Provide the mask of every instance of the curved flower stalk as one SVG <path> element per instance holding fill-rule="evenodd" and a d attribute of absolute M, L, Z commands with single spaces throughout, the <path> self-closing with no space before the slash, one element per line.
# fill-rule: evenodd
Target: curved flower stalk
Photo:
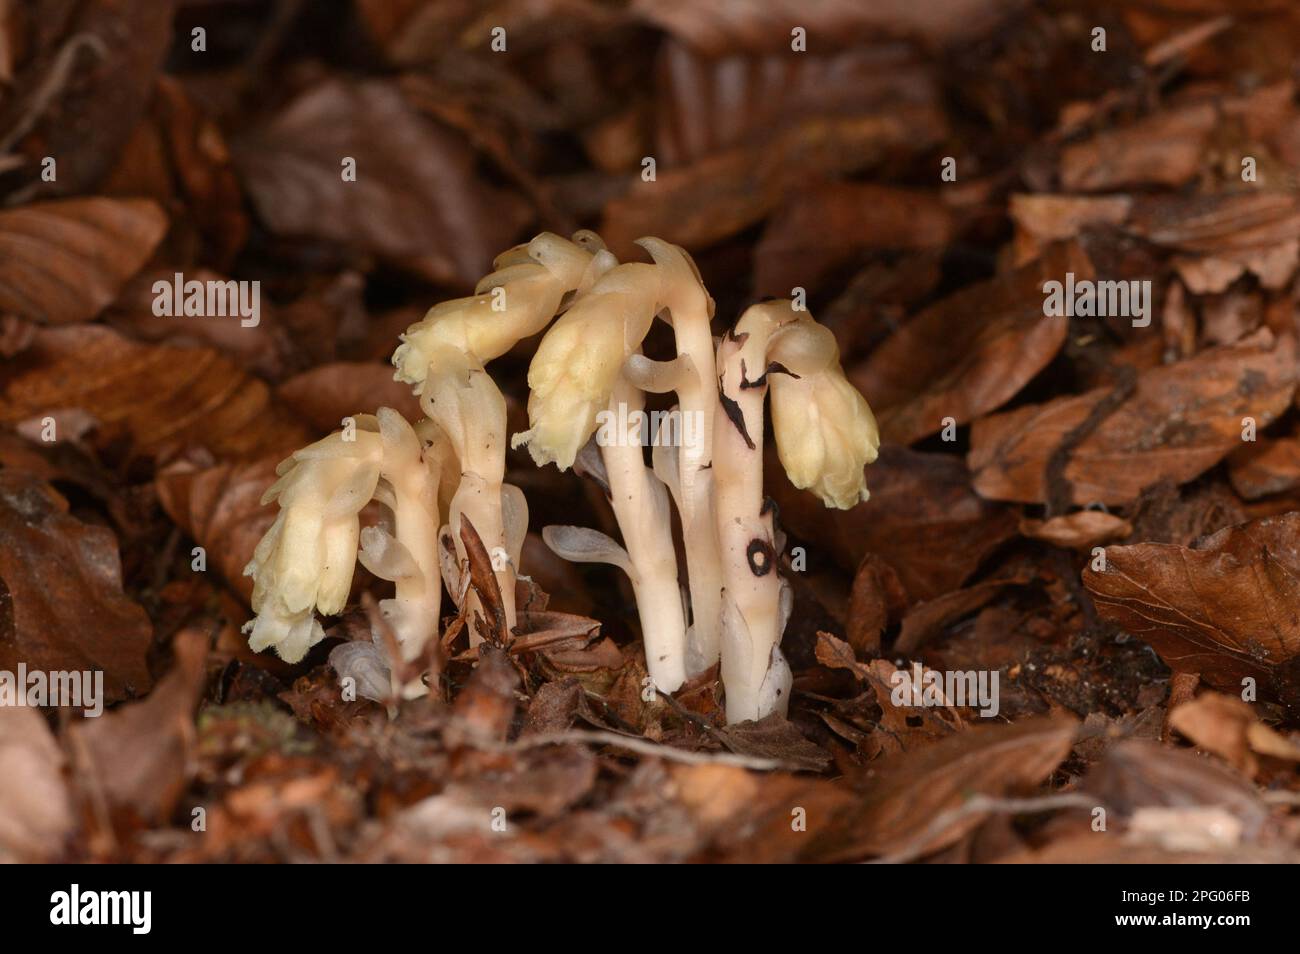
<path fill-rule="evenodd" d="M 277 467 L 278 480 L 264 493 L 261 503 L 279 502 L 279 514 L 258 545 L 243 574 L 254 577 L 252 604 L 256 617 L 242 628 L 256 653 L 272 647 L 286 662 L 299 662 L 325 635 L 314 613 L 330 616 L 342 611 L 351 587 L 360 533 L 359 513 L 373 495 L 380 476 L 382 445 L 375 418 L 364 416 L 356 418 L 355 440 L 344 440 L 345 432 L 337 432 L 294 453 Z"/>
<path fill-rule="evenodd" d="M 505 398 L 482 366 L 473 356 L 446 345 L 429 350 L 430 367 L 419 402 L 426 415 L 446 434 L 460 467 L 459 485 L 449 504 L 448 525 L 461 566 L 468 560 L 460 537 L 461 517 L 467 516 L 487 548 L 500 589 L 508 627 L 515 624 L 515 583 L 518 549 L 508 533 L 503 507 L 505 454 Z M 484 611 L 476 594 L 467 596 L 471 620 L 475 609 L 482 616 Z M 471 645 L 477 645 L 484 636 L 476 627 L 471 630 Z M 512 509 L 517 509 L 521 494 L 510 499 Z M 526 528 L 526 509 L 522 519 Z"/>
<path fill-rule="evenodd" d="M 410 424 L 396 411 L 381 407 L 377 413 L 382 449 L 379 485 L 374 498 L 388 507 L 393 515 L 393 533 L 376 526 L 361 530 L 359 560 L 375 576 L 395 583 L 395 597 L 380 602 L 378 609 L 391 626 L 398 642 L 403 662 L 410 663 L 421 658 L 430 640 L 437 636 L 440 613 L 442 588 L 437 559 L 437 536 L 440 524 L 438 498 L 443 463 L 451 451 L 445 441 L 430 441 L 427 448 Z M 426 694 L 427 689 L 419 679 L 397 686 L 397 666 L 393 666 L 395 695 L 411 698 Z"/>
<path fill-rule="evenodd" d="M 630 426 L 620 432 L 603 424 L 598 444 L 603 467 L 594 475 L 605 486 L 627 550 L 598 531 L 566 526 L 549 526 L 543 530 L 543 539 L 558 556 L 576 562 L 603 562 L 622 567 L 632 583 L 642 629 L 648 672 L 657 690 L 674 693 L 687 678 L 685 617 L 678 577 L 667 488 L 645 465 L 640 423 L 644 406 L 643 395 L 621 374 L 610 397 L 611 421 L 630 422 Z"/>
<path fill-rule="evenodd" d="M 598 413 L 606 408 L 627 358 L 639 349 L 658 311 L 659 273 L 654 265 L 627 262 L 608 269 L 563 314 L 543 337 L 528 371 L 530 430 L 514 435 L 511 446 L 526 445 L 538 467 L 553 461 L 562 472 L 572 466 L 577 454 L 596 430 Z"/>
<path fill-rule="evenodd" d="M 673 329 L 677 355 L 675 373 L 661 383 L 677 393 L 680 444 L 675 453 L 659 457 L 677 476 L 666 481 L 673 490 L 681 521 L 687 566 L 692 618 L 688 634 L 688 675 L 694 676 L 719 661 L 722 573 L 714 520 L 712 474 L 714 414 L 717 407 L 714 339 L 710 328 L 715 304 L 704 288 L 696 265 L 684 249 L 656 238 L 643 238 L 637 242 L 651 254 L 660 274 L 660 302 Z M 641 382 L 644 390 L 664 390 L 649 383 Z"/>
<path fill-rule="evenodd" d="M 295 453 L 277 468 L 280 478 L 264 495 L 263 504 L 278 499 L 281 513 L 260 542 L 244 573 L 254 577 L 253 607 L 257 617 L 244 627 L 254 652 L 273 647 L 284 660 L 297 663 L 325 634 L 314 614 L 336 615 L 345 605 L 358 559 L 376 576 L 396 583 L 396 596 L 379 604 L 397 637 L 404 662 L 418 660 L 438 629 L 441 592 L 435 545 L 438 524 L 438 483 L 447 447 L 432 442 L 426 449 L 409 424 L 394 410 L 382 407 L 376 416 L 357 415 L 354 431 L 340 431 Z M 375 526 L 360 530 L 359 512 L 372 498 L 386 505 L 393 514 L 393 532 Z M 406 697 L 425 694 L 424 685 L 418 681 L 393 688 Z"/>
<path fill-rule="evenodd" d="M 874 419 L 861 394 L 839 385 L 843 376 L 833 335 L 787 301 L 772 301 L 750 307 L 718 346 L 719 396 L 723 412 L 715 418 L 714 445 L 715 508 L 725 585 L 723 597 L 721 652 L 728 722 L 757 719 L 788 708 L 790 673 L 778 646 L 788 614 L 788 597 L 783 601 L 771 507 L 762 494 L 764 403 L 770 381 L 783 380 L 773 386 L 774 430 L 782 463 L 798 486 L 813 488 L 829 506 L 849 506 L 866 496 L 864 466 L 875 458 L 878 441 Z M 786 388 L 786 376 L 798 386 Z"/>
<path fill-rule="evenodd" d="M 585 231 L 577 233 L 573 242 L 552 233 L 542 233 L 526 244 L 505 252 L 494 261 L 495 270 L 480 281 L 473 296 L 439 303 L 401 336 L 402 343 L 394 353 L 395 379 L 413 385 L 416 395 L 421 394 L 430 364 L 439 348 L 449 347 L 475 357 L 483 364 L 507 352 L 519 341 L 541 331 L 560 309 L 565 295 L 593 280 L 589 273 L 594 255 L 604 249 L 596 234 Z"/>
<path fill-rule="evenodd" d="M 597 412 L 607 407 L 622 373 L 642 391 L 677 391 L 680 449 L 659 455 L 660 464 L 675 473 L 659 475 L 672 488 L 682 521 L 692 608 L 687 667 L 689 676 L 705 670 L 718 660 L 722 579 L 713 517 L 711 476 L 713 417 L 716 408 L 714 346 L 710 328 L 713 306 L 691 258 L 679 247 L 652 237 L 638 240 L 655 261 L 653 267 L 631 262 L 606 272 L 547 333 L 529 369 L 531 430 L 515 436 L 514 445 L 526 443 L 539 466 L 553 461 L 564 471 L 595 429 Z M 678 357 L 670 362 L 652 362 L 636 354 L 656 314 L 662 311 L 673 328 Z"/>
<path fill-rule="evenodd" d="M 566 296 L 590 285 L 601 269 L 609 265 L 609 256 L 594 233 L 580 232 L 572 242 L 546 232 L 496 258 L 495 270 L 478 284 L 476 295 L 439 304 L 402 336 L 403 344 L 394 352 L 395 378 L 412 385 L 426 414 L 448 435 L 461 467 L 460 484 L 450 504 L 449 525 L 461 566 L 466 558 L 459 532 L 461 514 L 468 516 L 492 558 L 510 629 L 515 625 L 515 578 L 519 547 L 511 545 L 518 532 L 508 539 L 502 503 L 507 408 L 502 395 L 483 368 L 486 362 L 505 353 L 519 341 L 540 331 L 564 305 Z M 471 644 L 476 644 L 484 637 L 478 627 L 471 627 Z M 511 496 L 513 514 L 521 516 L 519 500 Z M 459 586 L 449 578 L 448 586 L 459 599 Z M 477 597 L 471 594 L 469 606 L 481 610 Z M 526 530 L 526 508 L 521 512 Z"/>

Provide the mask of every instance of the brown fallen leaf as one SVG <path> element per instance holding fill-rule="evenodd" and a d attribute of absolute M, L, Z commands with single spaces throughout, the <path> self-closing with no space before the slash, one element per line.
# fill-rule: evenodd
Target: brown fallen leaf
<path fill-rule="evenodd" d="M 444 734 L 448 749 L 454 750 L 461 747 L 478 747 L 489 748 L 503 744 L 511 727 L 518 704 L 516 695 L 519 685 L 519 676 L 505 652 L 488 643 L 479 645 L 479 661 L 468 683 L 457 697 L 452 712 L 452 720 Z"/>
<path fill-rule="evenodd" d="M 159 472 L 155 480 L 159 500 L 171 519 L 205 550 L 205 562 L 220 572 L 226 583 L 247 602 L 251 600 L 253 580 L 243 573 L 259 541 L 276 518 L 276 508 L 261 505 L 261 497 L 274 482 L 276 465 L 296 448 L 287 448 L 244 463 L 223 463 L 204 468 L 187 461 L 179 461 Z"/>
<path fill-rule="evenodd" d="M 103 423 L 123 430 L 137 452 L 164 455 L 188 444 L 202 445 L 222 457 L 249 458 L 272 448 L 308 443 L 311 435 L 293 417 L 273 403 L 268 387 L 211 349 L 137 343 L 106 327 L 90 325 L 45 329 L 37 333 L 30 347 L 0 370 L 0 423 L 12 424 L 69 410 L 84 410 Z"/>
<path fill-rule="evenodd" d="M 932 599 L 960 586 L 991 552 L 1016 534 L 1017 518 L 1008 508 L 982 500 L 971 491 L 969 475 L 961 459 L 948 454 L 924 453 L 886 443 L 868 473 L 871 499 L 847 512 L 828 510 L 814 497 L 791 486 L 774 454 L 766 460 L 765 486 L 780 507 L 781 523 L 801 538 L 828 548 L 838 563 L 852 571 L 869 552 L 878 555 L 895 571 L 910 600 Z"/>
<path fill-rule="evenodd" d="M 343 417 L 359 414 L 372 414 L 384 406 L 397 410 L 409 421 L 419 421 L 424 415 L 410 386 L 394 380 L 392 365 L 367 362 L 340 361 L 321 365 L 299 374 L 282 383 L 276 390 L 276 397 L 281 403 L 299 414 L 316 430 L 326 432 L 339 428 Z"/>
<path fill-rule="evenodd" d="M 1194 179 L 1206 161 L 1205 146 L 1222 114 L 1217 103 L 1206 101 L 1177 106 L 1152 115 L 1129 125 L 1105 130 L 1082 142 L 1066 146 L 1060 156 L 1060 180 L 1064 189 L 1071 192 L 1102 192 L 1152 186 L 1178 187 Z"/>
<path fill-rule="evenodd" d="M 773 134 L 762 149 L 740 147 L 716 153 L 680 169 L 658 169 L 655 181 L 637 179 L 630 190 L 606 204 L 600 231 L 612 250 L 626 257 L 634 249 L 633 240 L 651 234 L 690 248 L 703 248 L 759 222 L 791 192 L 815 175 L 835 177 L 861 168 L 896 150 L 919 150 L 942 137 L 944 123 L 935 106 L 910 112 L 905 118 L 896 112 L 882 111 L 829 117 L 815 116 Z"/>
<path fill-rule="evenodd" d="M 0 469 L 0 592 L 4 592 L 8 610 L 0 615 L 0 669 L 16 673 L 20 662 L 32 670 L 59 671 L 103 670 L 104 701 L 111 702 L 146 692 L 153 682 L 145 659 L 153 639 L 153 626 L 142 608 L 122 593 L 121 565 L 115 536 L 106 528 L 86 524 L 68 514 L 68 502 L 50 486 L 31 474 Z"/>
<path fill-rule="evenodd" d="M 839 815 L 829 827 L 814 834 L 804 860 L 827 862 L 855 860 L 892 853 L 905 848 L 920 855 L 930 854 L 952 844 L 984 822 L 986 811 L 953 816 L 950 823 L 934 828 L 935 819 L 958 808 L 973 794 L 999 797 L 1036 787 L 1045 780 L 1069 752 L 1078 728 L 1073 718 L 1030 719 L 1011 725 L 977 726 L 928 747 L 889 758 L 875 769 L 854 805 Z"/>
<path fill-rule="evenodd" d="M 1124 195 L 1090 197 L 1047 194 L 1015 194 L 1009 200 L 1009 213 L 1016 226 L 1012 264 L 1018 268 L 1037 258 L 1053 243 L 1078 238 L 1084 228 L 1105 225 L 1117 225 L 1126 219 L 1132 207 L 1132 199 Z"/>
<path fill-rule="evenodd" d="M 109 168 L 146 111 L 154 82 L 174 42 L 172 27 L 177 0 L 159 0 L 147 3 L 96 2 L 43 5 L 36 19 L 42 25 L 33 38 L 41 48 L 26 50 L 25 63 L 0 116 L 0 129 L 9 136 L 23 129 L 22 151 L 34 160 L 31 168 L 36 168 L 44 155 L 59 158 L 57 179 L 33 182 L 32 189 L 40 194 L 73 195 L 93 189 Z M 54 97 L 44 109 L 32 106 L 42 95 Z"/>
<path fill-rule="evenodd" d="M 1133 528 L 1129 522 L 1121 517 L 1101 510 L 1083 510 L 1045 520 L 1023 519 L 1020 523 L 1020 533 L 1024 536 L 1066 549 L 1088 551 L 1097 546 L 1125 538 L 1132 534 Z"/>
<path fill-rule="evenodd" d="M 0 706 L 0 863 L 31 862 L 54 859 L 62 853 L 64 843 L 76 826 L 76 819 L 63 777 L 65 759 L 40 710 L 26 707 Z"/>
<path fill-rule="evenodd" d="M 233 140 L 234 159 L 260 216 L 274 233 L 289 236 L 313 236 L 370 251 L 407 265 L 431 280 L 459 287 L 472 286 L 486 273 L 495 254 L 511 243 L 529 215 L 518 197 L 487 185 L 473 174 L 473 153 L 454 135 L 421 117 L 391 82 L 327 80 L 299 95 L 269 122 Z M 355 180 L 344 179 L 343 161 L 355 159 Z"/>
<path fill-rule="evenodd" d="M 532 813 L 546 819 L 558 818 L 589 794 L 597 779 L 598 760 L 585 746 L 567 745 L 553 748 L 531 749 L 511 754 L 489 772 L 468 773 L 447 787 L 447 795 L 478 804 L 481 815 L 491 818 L 493 812 L 503 807 L 509 813 L 521 812 Z"/>
<path fill-rule="evenodd" d="M 645 108 L 632 107 L 607 122 L 585 141 L 597 164 L 617 172 L 638 171 L 642 155 L 653 154 L 663 168 L 685 166 L 706 156 L 769 137 L 775 130 L 815 115 L 832 115 L 890 108 L 932 110 L 943 94 L 922 53 L 897 44 L 885 51 L 874 45 L 833 51 L 820 43 L 792 58 L 787 50 L 768 53 L 739 53 L 718 58 L 671 37 L 660 44 L 656 58 L 653 105 L 653 146 L 641 139 Z"/>
<path fill-rule="evenodd" d="M 123 284 L 146 263 L 168 228 L 163 210 L 150 200 L 93 198 L 38 203 L 0 212 L 0 313 L 8 312 L 44 324 L 65 324 L 92 319 L 115 299 Z"/>
<path fill-rule="evenodd" d="M 1254 708 L 1248 703 L 1237 697 L 1207 692 L 1191 701 L 1173 708 L 1168 716 L 1170 725 L 1200 748 L 1221 756 L 1248 777 L 1255 778 L 1260 769 L 1259 756 L 1263 755 L 1300 763 L 1300 747 L 1274 730 L 1260 722 Z"/>
<path fill-rule="evenodd" d="M 1230 251 L 1273 247 L 1300 237 L 1300 197 L 1292 192 L 1247 189 L 1239 192 L 1190 196 L 1156 196 L 1135 198 L 1131 212 L 1123 227 L 1126 232 L 1168 249 L 1219 255 Z"/>
<path fill-rule="evenodd" d="M 1079 279 L 1092 278 L 1092 266 L 1076 242 L 1055 246 L 1040 259 L 1003 276 L 968 287 L 916 315 L 873 352 L 865 362 L 850 370 L 850 379 L 871 402 L 884 440 L 907 445 L 942 430 L 949 417 L 960 426 L 1003 405 L 1051 361 L 1067 338 L 1068 318 L 1043 317 L 1044 282 L 1062 279 L 1070 271 Z"/>
<path fill-rule="evenodd" d="M 1244 447 L 1229 458 L 1228 473 L 1233 489 L 1247 501 L 1287 492 L 1300 486 L 1300 439 L 1292 437 L 1273 440 L 1266 439 Z"/>
<path fill-rule="evenodd" d="M 147 268 L 126 284 L 113 304 L 104 314 L 103 321 L 132 340 L 176 346 L 213 348 L 245 370 L 259 377 L 274 380 L 283 377 L 300 343 L 294 340 L 295 329 L 286 327 L 281 312 L 263 297 L 259 304 L 258 325 L 245 327 L 240 320 L 191 315 L 157 316 L 153 312 L 155 282 L 162 281 L 172 288 L 178 269 L 170 268 Z M 184 281 L 227 282 L 228 276 L 203 268 L 187 268 L 182 273 Z"/>
<path fill-rule="evenodd" d="M 894 645 L 895 651 L 902 655 L 912 655 L 950 623 L 984 606 L 1008 586 L 1023 585 L 1032 582 L 1033 576 L 1018 573 L 1013 575 L 1003 575 L 978 582 L 969 587 L 958 589 L 912 607 L 903 618 L 900 633 Z"/>
<path fill-rule="evenodd" d="M 722 861 L 733 863 L 787 863 L 799 860 L 809 847 L 809 837 L 829 829 L 833 831 L 840 815 L 854 805 L 855 795 L 845 784 L 776 771 L 762 775 L 732 766 L 716 764 L 674 765 L 670 767 L 673 799 L 685 808 L 687 816 L 683 822 L 697 829 L 696 835 L 707 843 L 707 850 L 693 860 Z"/>
<path fill-rule="evenodd" d="M 817 661 L 822 665 L 832 669 L 841 669 L 853 673 L 856 678 L 864 681 L 871 675 L 870 667 L 857 659 L 854 649 L 849 643 L 825 632 L 818 632 L 815 650 Z"/>
<path fill-rule="evenodd" d="M 98 719 L 76 722 L 70 729 L 74 759 L 87 790 L 106 800 L 118 823 L 130 827 L 141 824 L 157 824 L 168 820 L 196 767 L 196 734 L 194 714 L 206 682 L 206 663 L 209 634 L 204 628 L 183 629 L 174 639 L 175 665 L 146 698 L 113 711 Z"/>
<path fill-rule="evenodd" d="M 1275 339 L 1265 328 L 1234 346 L 1210 349 L 1186 361 L 1141 372 L 1134 393 L 1125 397 L 1112 412 L 1103 404 L 1114 392 L 1105 388 L 1029 406 L 978 420 L 972 429 L 968 462 L 974 474 L 974 489 L 988 499 L 1043 503 L 1049 498 L 1048 466 L 1066 438 L 1082 428 L 1082 437 L 1067 452 L 1061 476 L 1069 491 L 1068 500 L 1076 505 L 1129 503 L 1162 478 L 1181 483 L 1194 479 L 1241 445 L 1244 418 L 1250 417 L 1260 429 L 1278 417 L 1289 404 L 1298 377 L 1294 339 Z M 1099 422 L 1089 418 L 1096 413 L 1105 414 Z"/>
<path fill-rule="evenodd" d="M 867 553 L 860 564 L 854 578 L 845 625 L 848 642 L 854 650 L 869 658 L 880 654 L 882 632 L 891 622 L 900 617 L 907 603 L 907 595 L 894 569 L 877 554 Z"/>
<path fill-rule="evenodd" d="M 1225 766 L 1188 750 L 1179 750 L 1153 742 L 1133 739 L 1119 742 L 1108 749 L 1104 758 L 1083 780 L 1083 791 L 1096 796 L 1106 809 L 1130 820 L 1144 810 L 1214 808 L 1221 809 L 1240 822 L 1245 840 L 1251 840 L 1259 835 L 1268 817 L 1268 809 L 1249 782 Z"/>
<path fill-rule="evenodd" d="M 1228 692 L 1240 693 L 1246 678 L 1254 679 L 1292 705 L 1300 703 L 1300 676 L 1296 663 L 1300 650 L 1300 511 L 1223 529 L 1192 547 L 1151 543 L 1108 547 L 1104 571 L 1087 568 L 1082 577 L 1101 616 L 1151 645 L 1171 669 L 1198 674 L 1207 683 Z"/>
<path fill-rule="evenodd" d="M 135 129 L 100 188 L 106 196 L 149 197 L 173 212 L 173 226 L 167 241 L 168 259 L 185 262 L 200 260 L 220 270 L 228 270 L 247 239 L 250 226 L 245 204 L 220 127 L 178 80 L 162 74 L 155 83 L 147 116 Z"/>
<path fill-rule="evenodd" d="M 725 726 L 717 730 L 718 737 L 732 753 L 776 760 L 787 766 L 815 772 L 824 771 L 831 763 L 831 754 L 804 736 L 796 726 L 778 713 L 773 713 L 758 721 L 749 721 Z"/>
<path fill-rule="evenodd" d="M 954 226 L 951 208 L 934 192 L 858 183 L 835 183 L 795 194 L 770 218 L 754 254 L 755 294 L 788 297 L 793 287 L 816 288 L 830 271 L 852 260 L 859 251 L 896 249 L 917 250 L 944 247 L 950 240 Z"/>
<path fill-rule="evenodd" d="M 1003 17 L 1024 4 L 1022 0 L 955 0 L 940 7 L 899 0 L 873 0 L 872 4 L 850 0 L 734 0 L 724 5 L 706 6 L 686 0 L 634 0 L 631 12 L 674 34 L 694 47 L 714 55 L 739 49 L 766 51 L 789 48 L 792 25 L 802 25 L 809 35 L 817 35 L 836 45 L 887 35 L 917 37 L 937 46 L 971 38 L 997 25 Z"/>

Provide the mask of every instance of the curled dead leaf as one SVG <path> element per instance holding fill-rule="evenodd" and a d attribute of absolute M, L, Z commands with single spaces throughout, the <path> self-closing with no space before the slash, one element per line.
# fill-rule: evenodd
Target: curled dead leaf
<path fill-rule="evenodd" d="M 1010 399 L 1055 357 L 1067 337 L 1068 319 L 1043 317 L 1043 284 L 1050 280 L 1062 281 L 1068 271 L 1080 279 L 1092 277 L 1092 267 L 1082 249 L 1074 242 L 1053 247 L 1043 258 L 995 279 L 968 287 L 916 315 L 873 352 L 864 363 L 849 371 L 851 380 L 873 405 L 883 439 L 907 445 L 944 429 L 946 419 L 962 425 L 997 408 Z"/>
<path fill-rule="evenodd" d="M 0 313 L 11 313 L 43 324 L 67 324 L 91 319 L 113 301 L 126 281 L 143 267 L 167 230 L 167 219 L 161 208 L 150 200 L 89 198 L 42 202 L 0 212 Z"/>
<path fill-rule="evenodd" d="M 1240 692 L 1246 678 L 1253 679 L 1292 706 L 1300 702 L 1300 568 L 1300 511 L 1223 529 L 1192 547 L 1152 543 L 1108 547 L 1104 570 L 1085 569 L 1083 579 L 1101 616 L 1152 646 L 1168 666 L 1180 672 L 1198 673 L 1205 682 L 1229 692 Z"/>
<path fill-rule="evenodd" d="M 1134 501 L 1145 488 L 1165 478 L 1179 484 L 1192 480 L 1241 446 L 1243 420 L 1250 417 L 1260 429 L 1277 418 L 1289 405 L 1297 380 L 1296 350 L 1293 338 L 1275 339 L 1263 329 L 1236 345 L 1210 349 L 1186 361 L 1145 370 L 1138 376 L 1135 392 L 1122 398 L 1114 411 L 1103 405 L 1113 393 L 1105 388 L 1024 407 L 978 420 L 972 429 L 969 458 L 976 492 L 988 499 L 1043 503 L 1049 498 L 1048 465 L 1068 436 L 1071 440 L 1062 474 L 1074 504 L 1122 504 Z M 1104 418 L 1097 422 L 1093 417 L 1099 407 Z"/>
<path fill-rule="evenodd" d="M 20 662 L 32 670 L 59 671 L 103 670 L 104 702 L 115 701 L 147 691 L 152 681 L 145 659 L 153 639 L 153 626 L 142 608 L 122 593 L 121 566 L 116 539 L 110 530 L 82 522 L 69 514 L 67 501 L 39 477 L 12 470 L 0 470 L 0 670 L 17 673 Z"/>

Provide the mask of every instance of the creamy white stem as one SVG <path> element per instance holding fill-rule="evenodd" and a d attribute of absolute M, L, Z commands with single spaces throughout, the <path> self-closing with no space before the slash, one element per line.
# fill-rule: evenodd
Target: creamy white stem
<path fill-rule="evenodd" d="M 678 356 L 685 369 L 676 387 L 683 426 L 679 432 L 696 439 L 683 441 L 677 456 L 680 513 L 687 564 L 692 613 L 689 654 L 691 676 L 719 661 L 722 573 L 713 508 L 712 476 L 714 419 L 718 402 L 716 392 L 715 346 L 710 326 L 714 304 L 703 287 L 694 264 L 681 248 L 659 239 L 647 238 L 638 242 L 650 253 L 660 271 L 660 303 L 668 309 Z"/>
<path fill-rule="evenodd" d="M 615 439 L 603 441 L 600 449 L 609 486 L 610 499 L 633 570 L 631 577 L 641 623 L 648 672 L 657 689 L 669 693 L 677 690 L 686 679 L 686 632 L 666 488 L 645 465 L 640 428 L 633 426 L 622 434 L 611 428 L 605 432 Z M 615 420 L 630 420 L 635 424 L 645 405 L 642 393 L 621 375 L 612 392 L 609 409 Z"/>
<path fill-rule="evenodd" d="M 468 558 L 460 535 L 462 515 L 469 518 L 489 555 L 501 593 L 508 630 L 516 624 L 515 601 L 516 570 L 510 552 L 502 509 L 506 415 L 505 398 L 478 361 L 455 348 L 431 348 L 431 362 L 420 401 L 425 413 L 441 427 L 451 443 L 461 467 L 461 479 L 450 506 L 449 523 L 462 566 Z M 477 594 L 471 592 L 467 601 L 471 619 L 476 613 L 488 622 Z M 482 641 L 484 633 L 476 626 L 471 628 L 471 646 Z"/>
<path fill-rule="evenodd" d="M 722 341 L 718 351 L 720 410 L 714 421 L 714 504 L 724 583 L 721 647 L 722 677 L 725 686 L 727 722 L 761 719 L 766 713 L 761 690 L 781 634 L 780 587 L 771 511 L 765 507 L 763 488 L 764 401 L 766 394 L 766 323 L 746 322 L 756 305 Z"/>

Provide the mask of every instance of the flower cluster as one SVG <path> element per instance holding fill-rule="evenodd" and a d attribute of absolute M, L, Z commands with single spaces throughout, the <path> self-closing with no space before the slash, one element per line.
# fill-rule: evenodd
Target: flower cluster
<path fill-rule="evenodd" d="M 592 232 L 568 240 L 546 233 L 500 256 L 473 296 L 438 305 L 405 333 L 393 359 L 397 379 L 412 386 L 427 417 L 412 427 L 390 410 L 356 421 L 355 433 L 333 435 L 286 460 L 267 498 L 282 508 L 247 570 L 256 580 L 250 644 L 296 662 L 325 634 L 314 614 L 337 614 L 346 603 L 356 559 L 397 589 L 380 607 L 397 637 L 401 657 L 388 665 L 417 662 L 436 633 L 442 584 L 467 620 L 471 645 L 486 636 L 479 599 L 464 583 L 467 558 L 461 524 L 467 518 L 492 558 L 509 632 L 515 624 L 515 581 L 528 519 L 523 493 L 505 483 L 506 402 L 484 365 L 547 327 L 529 368 L 529 428 L 511 441 L 527 447 L 534 460 L 591 477 L 607 492 L 623 541 L 580 527 L 546 526 L 542 537 L 553 550 L 569 560 L 607 562 L 625 570 L 635 594 L 650 677 L 659 691 L 670 692 L 720 662 L 728 721 L 755 720 L 788 707 L 791 678 L 779 646 L 792 601 L 779 572 L 780 540 L 762 488 L 762 453 L 769 390 L 777 454 L 793 484 L 816 494 L 829 507 L 846 509 L 868 498 L 864 469 L 877 455 L 878 435 L 870 407 L 844 376 L 833 334 L 787 300 L 754 305 L 718 343 L 710 332 L 714 306 L 688 253 L 658 238 L 641 240 L 653 262 L 619 264 Z M 655 441 L 650 463 L 639 440 L 595 440 L 601 415 L 623 421 L 643 413 L 646 393 L 670 393 L 678 400 L 670 413 L 693 422 L 682 441 Z M 676 343 L 675 358 L 654 362 L 641 352 L 656 317 L 669 323 Z M 360 528 L 360 511 L 372 499 L 388 507 L 392 526 Z M 680 522 L 689 596 L 684 596 L 673 532 L 675 506 Z M 394 682 L 394 695 L 419 695 L 424 686 Z"/>

